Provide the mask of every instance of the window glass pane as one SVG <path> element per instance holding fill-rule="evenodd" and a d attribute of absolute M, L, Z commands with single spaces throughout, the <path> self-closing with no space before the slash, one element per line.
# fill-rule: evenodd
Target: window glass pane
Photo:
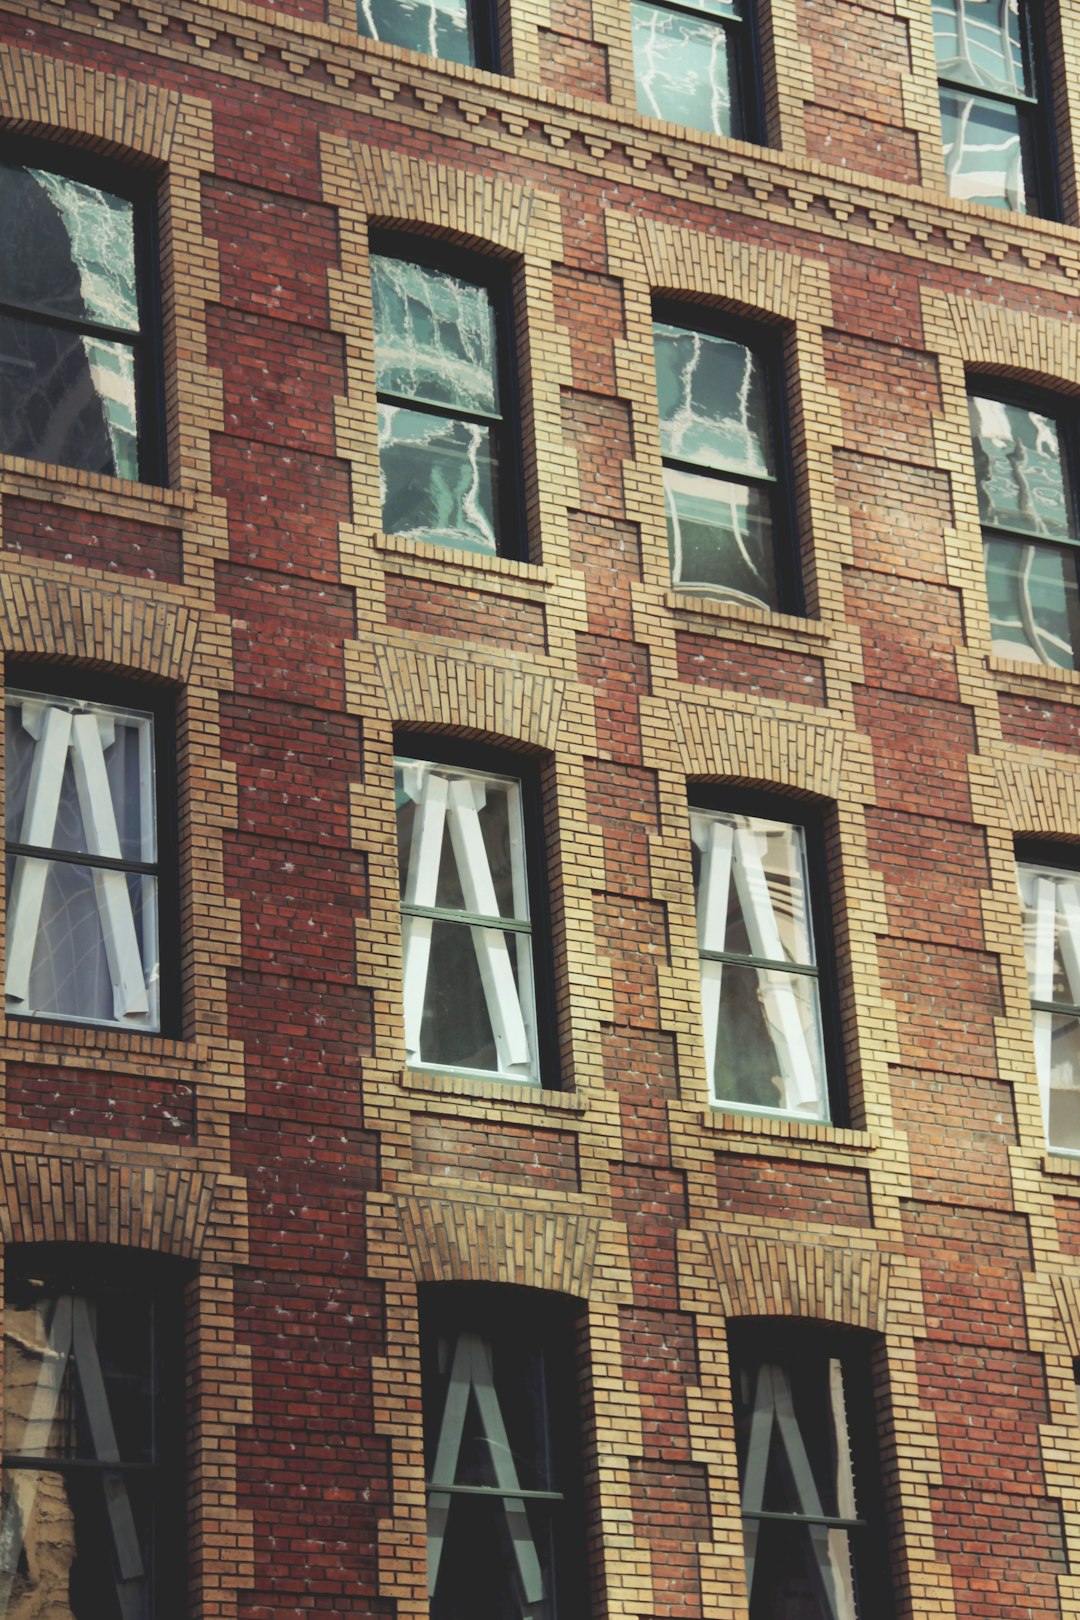
<path fill-rule="evenodd" d="M 457 548 L 496 553 L 497 458 L 493 430 L 482 425 L 382 404 L 378 408 L 384 532 Z"/>
<path fill-rule="evenodd" d="M 1056 423 L 1050 416 L 993 399 L 971 394 L 969 404 L 981 520 L 986 526 L 1016 530 L 1041 537 L 1062 539 L 1077 538 L 1073 503 Z"/>
<path fill-rule="evenodd" d="M 827 1118 L 824 1063 L 817 979 L 812 977 L 729 962 L 702 961 L 703 997 L 714 985 L 719 1001 L 714 1048 L 707 1054 L 716 1102 L 783 1111 L 820 1119 Z"/>
<path fill-rule="evenodd" d="M 1019 864 L 1018 875 L 1023 912 L 1024 935 L 1030 994 L 1034 1000 L 1080 1006 L 1080 874 L 1066 870 Z"/>
<path fill-rule="evenodd" d="M 809 916 L 805 831 L 801 826 L 737 814 L 696 812 L 692 813 L 694 878 L 699 909 L 706 904 L 707 896 L 702 891 L 703 877 L 708 880 L 706 843 L 714 825 L 730 830 L 731 862 L 724 919 L 705 942 L 707 948 L 808 965 L 815 962 Z"/>
<path fill-rule="evenodd" d="M 933 12 L 937 64 L 939 75 L 1008 94 L 1031 95 L 1033 90 L 1023 42 L 1022 22 L 1018 0 L 935 0 Z"/>
<path fill-rule="evenodd" d="M 780 605 L 775 566 L 770 495 L 767 491 L 726 479 L 699 475 L 668 466 L 664 467 L 664 489 L 673 584 L 682 588 L 707 589 L 719 599 L 767 609 Z"/>
<path fill-rule="evenodd" d="M 723 137 L 742 134 L 742 119 L 739 105 L 735 39 L 725 23 L 647 3 L 647 0 L 633 0 L 631 10 L 638 112 Z"/>
<path fill-rule="evenodd" d="M 11 1016 L 57 1017 L 151 1029 L 158 1027 L 157 882 L 150 876 L 22 857 L 7 858 L 8 908 L 7 1010 Z M 29 965 L 26 991 L 18 996 L 12 994 L 13 974 L 23 965 Z M 21 959 L 29 941 L 29 964 Z"/>
<path fill-rule="evenodd" d="M 448 60 L 471 64 L 476 60 L 466 0 L 359 0 L 357 15 L 359 32 L 365 36 Z"/>
<path fill-rule="evenodd" d="M 857 1620 L 852 1544 L 857 1534 L 845 1529 L 762 1521 L 753 1525 L 748 1519 L 744 1526 L 748 1553 L 754 1548 L 753 1581 L 749 1620 Z"/>
<path fill-rule="evenodd" d="M 940 95 L 945 164 L 950 196 L 1023 212 L 1034 208 L 1036 195 L 1034 147 L 1029 116 L 1022 107 L 942 88 Z"/>
<path fill-rule="evenodd" d="M 128 479 L 138 478 L 134 354 L 130 348 L 24 319 L 0 315 L 0 453 L 38 459 Z"/>
<path fill-rule="evenodd" d="M 773 470 L 768 419 L 768 394 L 763 359 L 743 344 L 711 334 L 655 323 L 654 330 L 662 452 L 664 457 L 754 476 L 770 476 Z"/>
<path fill-rule="evenodd" d="M 428 1394 L 434 1411 L 463 1419 L 448 1478 L 458 1484 L 504 1490 L 517 1486 L 526 1490 L 557 1491 L 561 1485 L 555 1465 L 555 1436 L 551 1433 L 550 1386 L 547 1351 L 542 1343 L 528 1343 L 507 1323 L 507 1331 L 474 1332 L 467 1328 L 439 1336 Z M 427 1471 L 434 1480 L 442 1425 L 426 1425 Z M 498 1412 L 491 1406 L 492 1392 Z"/>
<path fill-rule="evenodd" d="M 45 313 L 94 322 L 134 333 L 139 329 L 135 267 L 133 206 L 130 201 L 58 174 L 0 162 L 0 213 L 7 250 L 0 256 L 0 299 Z"/>
<path fill-rule="evenodd" d="M 1003 657 L 1076 669 L 1080 635 L 1080 599 L 1078 595 L 1076 558 L 1067 550 L 993 538 L 985 543 L 986 571 L 993 652 Z"/>
<path fill-rule="evenodd" d="M 427 1065 L 502 1073 L 515 1068 L 530 1052 L 519 1055 L 513 1037 L 517 1022 L 523 1019 L 530 1050 L 534 1050 L 532 1028 L 531 941 L 528 935 L 404 915 L 402 921 L 405 951 L 416 949 L 414 942 L 430 939 L 417 1061 Z M 505 963 L 513 989 L 505 985 L 499 970 Z"/>
<path fill-rule="evenodd" d="M 496 316 L 488 289 L 430 267 L 384 256 L 372 258 L 372 282 L 375 324 L 376 381 L 379 392 L 485 415 L 498 415 Z"/>
<path fill-rule="evenodd" d="M 809 1350 L 805 1355 L 747 1360 L 738 1366 L 736 1429 L 741 1473 L 752 1482 L 744 1492 L 745 1510 L 850 1519 L 857 1517 L 843 1370 L 838 1358 Z"/>
<path fill-rule="evenodd" d="M 512 1523 L 503 1499 L 455 1497 L 450 1500 L 437 1584 L 431 1603 L 432 1620 L 519 1620 L 526 1615 L 534 1620 L 554 1620 L 553 1504 L 528 1502 L 522 1515 L 516 1514 Z M 536 1557 L 536 1589 L 540 1596 L 525 1602 L 514 1540 L 523 1535 L 522 1517 L 527 1527 L 528 1547 Z"/>
<path fill-rule="evenodd" d="M 12 1620 L 47 1615 L 50 1620 L 152 1620 L 151 1576 L 153 1553 L 152 1527 L 154 1492 L 144 1479 L 117 1472 L 54 1473 L 20 1469 L 5 1471 L 3 1478 L 3 1527 L 0 1531 L 0 1597 L 7 1595 L 0 1613 Z"/>
<path fill-rule="evenodd" d="M 1048 1038 L 1050 1059 L 1049 1078 L 1048 1142 L 1051 1147 L 1073 1152 L 1080 1152 L 1080 1019 L 1072 1015 L 1060 1015 L 1037 1011 L 1033 1015 L 1037 1041 Z"/>
<path fill-rule="evenodd" d="M 484 882 L 490 879 L 497 910 L 482 909 L 480 914 L 527 920 L 528 910 L 519 788 L 516 783 L 414 761 L 395 761 L 395 790 L 397 809 L 400 897 L 407 903 L 476 912 L 466 895 L 459 863 L 477 859 L 478 852 L 469 837 L 472 813 L 481 838 Z M 436 790 L 436 812 L 442 827 L 437 867 L 428 875 L 419 870 L 426 856 L 421 843 L 424 833 L 423 818 L 431 813 L 431 778 L 446 786 Z M 471 893 L 475 884 L 466 883 Z"/>
<path fill-rule="evenodd" d="M 5 767 L 7 840 L 78 853 L 94 853 L 127 860 L 152 862 L 156 857 L 154 814 L 154 771 L 151 716 L 29 694 L 8 694 Z M 92 717 L 93 725 L 71 726 L 71 715 Z M 59 725 L 59 736 L 53 737 L 52 725 Z"/>

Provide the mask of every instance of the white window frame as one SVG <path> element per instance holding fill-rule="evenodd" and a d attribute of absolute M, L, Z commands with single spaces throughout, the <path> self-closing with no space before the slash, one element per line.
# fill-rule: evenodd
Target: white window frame
<path fill-rule="evenodd" d="M 822 1027 L 822 1001 L 804 826 L 796 822 L 779 822 L 779 818 L 691 807 L 691 838 L 702 856 L 697 898 L 697 928 L 701 975 L 703 1035 L 711 1105 L 721 1110 L 828 1122 L 830 1118 L 827 1060 Z M 769 1109 L 723 1095 L 715 1062 L 724 963 L 769 971 L 761 1006 L 787 1093 L 787 1105 Z M 799 836 L 804 893 L 802 897 L 811 954 L 809 963 L 794 963 L 785 958 L 756 839 L 755 822 L 765 827 L 771 823 L 788 827 Z M 794 988 L 797 977 L 814 980 L 820 1041 L 817 1068 L 804 1029 Z M 734 882 L 752 947 L 750 954 L 724 950 L 730 884 Z"/>
<path fill-rule="evenodd" d="M 534 981 L 534 955 L 521 779 L 405 756 L 395 756 L 395 779 L 417 806 L 412 835 L 410 859 L 400 903 L 403 926 L 403 998 L 406 1063 L 412 1069 L 504 1079 L 531 1085 L 540 1085 Z M 496 1049 L 499 1067 L 486 1071 L 426 1061 L 421 1053 L 421 1032 L 427 987 L 433 927 L 439 921 L 469 928 Z M 494 783 L 507 791 L 514 917 L 501 916 L 478 817 L 486 789 Z M 435 902 L 444 832 L 448 830 L 466 908 L 438 907 Z M 523 936 L 516 981 L 505 934 Z"/>
<path fill-rule="evenodd" d="M 6 724 L 18 707 L 18 722 L 35 739 L 36 745 L 18 839 L 7 846 L 16 859 L 6 902 L 5 1000 L 7 1016 L 157 1032 L 160 1028 L 160 830 L 158 826 L 155 750 L 157 727 L 155 715 L 149 711 L 18 689 L 5 694 Z M 36 1009 L 30 1002 L 30 980 L 50 864 L 72 864 L 93 873 L 95 898 L 113 993 L 113 1018 Z M 104 755 L 119 719 L 138 728 L 140 739 L 140 821 L 143 860 L 124 859 Z M 70 758 L 88 851 L 79 855 L 53 847 L 60 796 Z M 148 876 L 142 914 L 142 952 L 127 883 L 131 871 Z"/>

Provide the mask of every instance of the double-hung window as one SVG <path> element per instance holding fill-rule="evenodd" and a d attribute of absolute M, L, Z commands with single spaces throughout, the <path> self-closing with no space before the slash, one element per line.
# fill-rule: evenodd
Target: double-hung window
<path fill-rule="evenodd" d="M 403 942 L 403 994 L 407 1061 L 410 1066 L 463 1072 L 536 1084 L 540 1079 L 535 986 L 537 954 L 534 947 L 526 814 L 535 810 L 520 778 L 403 756 L 394 761 Z"/>
<path fill-rule="evenodd" d="M 1039 860 L 1018 860 L 1018 876 L 1024 923 L 1024 935 L 1035 1044 L 1035 1062 L 1047 1143 L 1052 1149 L 1080 1153 L 1080 871 L 1048 863 L 1045 850 L 1030 852 Z"/>
<path fill-rule="evenodd" d="M 509 312 L 505 285 L 497 275 L 476 275 L 477 261 L 451 256 L 442 265 L 418 257 L 378 251 L 371 260 L 383 531 L 439 545 L 489 553 L 516 554 L 521 536 L 520 480 L 516 468 L 508 346 Z"/>
<path fill-rule="evenodd" d="M 183 1380 L 180 1280 L 168 1261 L 108 1263 L 62 1249 L 10 1251 L 6 1259 L 3 1499 L 0 1508 L 0 1616 L 58 1615 L 74 1620 L 180 1620 L 184 1613 Z"/>
<path fill-rule="evenodd" d="M 665 501 L 673 585 L 732 602 L 768 609 L 797 606 L 790 566 L 786 501 L 778 476 L 779 452 L 776 356 L 767 342 L 754 341 L 741 329 L 686 325 L 679 311 L 668 309 L 653 323 Z"/>
<path fill-rule="evenodd" d="M 488 0 L 357 0 L 357 30 L 364 36 L 446 60 L 497 71 L 495 27 Z"/>
<path fill-rule="evenodd" d="M 162 872 L 161 833 L 170 823 L 165 780 L 168 764 L 155 744 L 168 729 L 166 709 L 149 687 L 146 705 L 93 702 L 57 691 L 15 689 L 6 694 L 6 782 L 7 908 L 5 994 L 7 1015 L 118 1026 L 138 1032 L 162 1028 L 160 953 L 163 908 L 171 932 L 172 872 Z"/>
<path fill-rule="evenodd" d="M 730 1324 L 729 1335 L 750 1620 L 770 1620 L 789 1615 L 805 1620 L 883 1620 L 890 1612 L 876 1426 L 867 1344 L 860 1335 L 782 1324 Z"/>
<path fill-rule="evenodd" d="M 100 180 L 85 166 L 65 172 L 51 166 L 48 149 L 31 148 L 22 163 L 6 157 L 0 162 L 0 227 L 5 245 L 0 257 L 0 452 L 128 479 L 161 482 L 163 475 L 156 429 L 155 366 L 156 321 L 153 314 L 153 193 L 113 166 L 100 167 Z"/>
<path fill-rule="evenodd" d="M 1050 156 L 1047 150 L 1045 108 L 1040 109 L 1036 76 L 1034 17 L 1028 0 L 934 0 L 933 14 L 946 173 L 951 196 L 1038 215 L 1050 211 Z"/>
<path fill-rule="evenodd" d="M 830 1117 L 820 981 L 811 906 L 807 830 L 804 825 L 725 810 L 691 809 L 691 827 L 705 1048 L 711 1096 L 715 1105 L 822 1120 Z"/>
<path fill-rule="evenodd" d="M 753 64 L 749 0 L 685 0 L 679 4 L 657 4 L 652 0 L 630 0 L 637 107 L 642 114 L 720 136 L 753 139 Z"/>
<path fill-rule="evenodd" d="M 1080 593 L 1077 588 L 1080 545 L 1073 478 L 1075 424 L 1063 410 L 1050 415 L 1043 401 L 1006 399 L 972 391 L 969 400 L 975 472 L 983 533 L 993 652 L 1005 657 L 1073 669 L 1080 667 Z"/>
<path fill-rule="evenodd" d="M 568 1620 L 586 1613 L 582 1549 L 580 1429 L 574 1374 L 573 1323 L 561 1300 L 516 1289 L 449 1286 L 426 1290 L 421 1299 L 421 1336 L 427 1492 L 428 1576 L 432 1620 L 452 1620 L 467 1613 L 474 1620 Z"/>

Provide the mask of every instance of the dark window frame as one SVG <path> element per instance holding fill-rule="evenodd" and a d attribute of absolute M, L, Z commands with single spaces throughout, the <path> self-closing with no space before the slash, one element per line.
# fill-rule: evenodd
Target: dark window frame
<path fill-rule="evenodd" d="M 497 451 L 496 556 L 522 561 L 531 561 L 526 498 L 514 285 L 517 274 L 516 262 L 479 248 L 474 249 L 391 227 L 373 227 L 369 234 L 369 258 L 396 258 L 482 287 L 491 299 L 496 331 L 496 376 L 501 409 L 494 435 Z M 465 410 L 452 410 L 376 390 L 376 401 L 451 419 L 494 421 Z M 451 549 L 429 541 L 432 550 Z"/>
<path fill-rule="evenodd" d="M 799 1366 L 811 1355 L 839 1360 L 843 1368 L 844 1395 L 848 1413 L 849 1456 L 857 1499 L 858 1517 L 855 1521 L 811 1515 L 747 1513 L 741 1504 L 745 1469 L 739 1456 L 740 1517 L 744 1523 L 749 1516 L 761 1523 L 769 1519 L 791 1524 L 825 1524 L 866 1534 L 852 1559 L 857 1620 L 887 1620 L 893 1613 L 889 1549 L 889 1516 L 883 1477 L 881 1440 L 886 1402 L 883 1381 L 884 1342 L 881 1336 L 865 1329 L 803 1318 L 761 1317 L 729 1317 L 726 1323 L 734 1418 L 738 1422 L 741 1399 L 737 1386 L 737 1368 L 770 1361 Z"/>
<path fill-rule="evenodd" d="M 155 1389 L 152 1401 L 152 1462 L 102 1462 L 98 1459 L 38 1457 L 28 1453 L 9 1453 L 4 1435 L 3 1465 L 7 1470 L 34 1469 L 63 1475 L 88 1471 L 122 1473 L 136 1481 L 153 1476 L 158 1497 L 151 1530 L 154 1577 L 149 1596 L 152 1620 L 183 1620 L 187 1613 L 188 1564 L 186 1526 L 186 1473 L 188 1366 L 185 1292 L 195 1269 L 183 1258 L 106 1245 L 63 1243 L 10 1244 L 5 1257 L 4 1306 L 39 1278 L 47 1282 L 46 1296 L 71 1294 L 93 1298 L 97 1293 L 125 1291 L 151 1301 L 153 1347 L 149 1371 Z"/>
<path fill-rule="evenodd" d="M 723 30 L 726 38 L 734 40 L 733 57 L 736 83 L 736 106 L 739 113 L 738 126 L 725 136 L 711 130 L 701 130 L 695 125 L 680 126 L 695 133 L 710 135 L 718 139 L 737 140 L 755 144 L 767 144 L 764 114 L 764 86 L 761 61 L 761 31 L 756 0 L 741 0 L 745 15 L 739 19 L 724 16 L 683 0 L 647 0 L 656 9 L 713 23 Z M 639 110 L 639 117 L 654 117 Z M 637 78 L 637 65 L 634 61 L 635 86 Z"/>
<path fill-rule="evenodd" d="M 498 7 L 497 0 L 467 0 L 468 31 L 472 49 L 472 59 L 464 63 L 458 62 L 456 58 L 444 58 L 418 48 L 395 45 L 400 50 L 413 49 L 416 54 L 435 62 L 451 61 L 456 65 L 496 74 L 507 73 L 511 70 L 502 61 Z M 377 43 L 394 44 L 389 41 L 380 41 L 359 26 L 359 0 L 357 6 L 357 34 L 361 40 L 375 39 Z"/>
<path fill-rule="evenodd" d="M 159 234 L 160 178 L 157 169 L 142 162 L 129 162 L 66 145 L 63 141 L 5 135 L 0 146 L 0 158 L 13 164 L 47 171 L 119 196 L 133 203 L 135 274 L 139 327 L 138 335 L 115 331 L 96 322 L 43 313 L 26 307 L 0 302 L 0 315 L 121 342 L 133 350 L 137 417 L 138 483 L 156 487 L 168 486 L 160 245 Z M 45 466 L 67 464 L 44 461 Z"/>
<path fill-rule="evenodd" d="M 831 884 L 827 847 L 833 806 L 787 795 L 781 791 L 728 785 L 722 781 L 693 779 L 688 782 L 688 810 L 721 811 L 755 817 L 802 828 L 805 838 L 810 923 L 814 950 L 829 1119 L 815 1122 L 843 1129 L 851 1124 L 851 1102 L 846 1071 Z M 721 1111 L 740 1113 L 737 1100 L 709 1098 L 712 1105 Z M 784 1110 L 767 1111 L 764 1117 L 792 1117 Z M 747 966 L 755 959 L 746 957 Z"/>
<path fill-rule="evenodd" d="M 1080 429 L 1080 396 L 1032 387 L 996 373 L 968 369 L 965 380 L 965 404 L 978 397 L 1049 417 L 1056 426 L 1071 520 L 1076 532 L 1075 537 L 1041 536 L 1032 532 L 984 522 L 979 512 L 980 529 L 984 546 L 988 539 L 998 538 L 1018 544 L 1028 544 L 1069 554 L 1073 557 L 1077 586 L 1080 591 Z M 972 435 L 972 477 L 976 487 L 976 510 L 979 505 L 978 478 L 974 439 Z M 1062 667 L 1048 663 L 1033 665 L 1033 669 Z M 1075 650 L 1080 668 L 1080 647 L 1079 643 Z M 993 655 L 1008 658 L 1007 652 Z"/>
<path fill-rule="evenodd" d="M 1035 194 L 1023 212 L 1031 217 L 1061 220 L 1061 192 L 1057 147 L 1053 137 L 1054 121 L 1051 91 L 1050 59 L 1044 17 L 1034 0 L 1020 0 L 1022 50 L 1026 53 L 1035 93 L 1031 95 L 994 89 L 950 74 L 936 73 L 939 92 L 973 95 L 1006 107 L 1026 109 L 1030 119 Z"/>
<path fill-rule="evenodd" d="M 181 1036 L 182 1010 L 180 912 L 180 861 L 178 807 L 178 688 L 109 672 L 83 671 L 67 665 L 8 659 L 4 673 L 4 697 L 15 691 L 151 713 L 153 720 L 157 865 L 159 1028 L 127 1030 L 132 1039 L 175 1039 Z M 74 1028 L 122 1031 L 121 1026 L 68 1016 L 59 1021 L 47 1015 L 14 1014 L 9 1019 L 34 1026 L 58 1022 Z M 138 871 L 149 870 L 142 862 L 108 862 L 100 857 L 81 857 L 77 864 Z M 6 843 L 6 852 L 57 860 L 56 852 L 11 841 Z"/>
<path fill-rule="evenodd" d="M 393 757 L 517 779 L 520 785 L 524 830 L 525 872 L 530 908 L 530 933 L 537 1050 L 537 1084 L 522 1083 L 494 1073 L 475 1076 L 511 1086 L 522 1084 L 524 1092 L 562 1089 L 555 989 L 551 894 L 544 824 L 545 797 L 544 760 L 531 753 L 520 753 L 483 740 L 475 741 L 422 730 L 394 728 Z"/>
<path fill-rule="evenodd" d="M 552 1470 L 561 1487 L 555 1492 L 521 1490 L 515 1493 L 495 1487 L 470 1487 L 465 1494 L 480 1494 L 489 1500 L 518 1497 L 547 1503 L 561 1523 L 552 1530 L 559 1542 L 555 1565 L 555 1581 L 549 1609 L 550 1620 L 585 1620 L 588 1613 L 584 1473 L 584 1436 L 586 1432 L 586 1402 L 581 1373 L 581 1336 L 586 1317 L 585 1303 L 578 1298 L 512 1284 L 453 1282 L 420 1285 L 418 1308 L 424 1442 L 425 1495 L 433 1491 L 430 1477 L 436 1441 L 445 1405 L 444 1380 L 433 1365 L 435 1344 L 439 1336 L 469 1331 L 518 1339 L 529 1347 L 540 1346 L 545 1353 L 544 1404 L 556 1416 L 550 1427 Z M 432 1390 L 444 1399 L 431 1401 Z"/>
<path fill-rule="evenodd" d="M 769 440 L 776 471 L 771 480 L 660 455 L 662 465 L 689 471 L 697 475 L 770 490 L 773 561 L 776 573 L 778 606 L 757 610 L 802 616 L 805 606 L 799 552 L 786 352 L 788 329 L 785 325 L 747 318 L 707 304 L 659 293 L 652 298 L 652 327 L 666 325 L 735 342 L 752 350 L 762 361 L 766 387 Z M 711 600 L 715 593 L 709 587 L 681 584 L 671 580 L 671 590 Z"/>

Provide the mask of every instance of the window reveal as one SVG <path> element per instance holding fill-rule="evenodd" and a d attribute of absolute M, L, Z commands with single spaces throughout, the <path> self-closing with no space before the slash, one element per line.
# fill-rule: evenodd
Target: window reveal
<path fill-rule="evenodd" d="M 424 264 L 379 254 L 372 259 L 378 428 L 384 531 L 442 545 L 493 553 L 503 548 L 502 479 L 505 441 L 497 309 L 490 288 Z"/>
<path fill-rule="evenodd" d="M 731 813 L 692 810 L 691 817 L 705 1049 L 712 1097 L 716 1103 L 828 1119 L 828 1105 L 818 977 L 811 920 L 804 831 L 800 826 Z"/>
<path fill-rule="evenodd" d="M 631 15 L 638 112 L 719 136 L 747 136 L 746 90 L 749 23 L 738 0 L 691 0 L 685 5 L 658 5 L 649 0 L 631 0 Z"/>
<path fill-rule="evenodd" d="M 515 780 L 409 759 L 397 759 L 395 773 L 403 943 L 403 987 L 407 1060 L 412 1065 L 456 1068 L 533 1082 L 538 1081 L 531 932 L 520 782 Z"/>
<path fill-rule="evenodd" d="M 935 0 L 933 14 L 947 180 L 950 195 L 999 207 L 1040 213 L 1040 159 L 1039 148 L 1040 122 L 1033 61 L 1032 18 L 1024 0 Z"/>
<path fill-rule="evenodd" d="M 1077 584 L 1078 533 L 1069 462 L 1066 452 L 1067 424 L 1044 411 L 975 393 L 969 399 L 975 472 L 983 534 L 993 651 L 1004 657 L 1074 669 L 1080 666 L 1080 595 Z"/>
<path fill-rule="evenodd" d="M 107 1023 L 152 1030 L 159 1027 L 158 980 L 158 877 L 153 715 L 39 694 L 12 692 L 7 697 L 7 942 L 5 992 L 8 1014 Z"/>
<path fill-rule="evenodd" d="M 42 168 L 0 162 L 0 217 L 9 249 L 0 258 L 0 452 L 131 479 L 152 476 L 145 447 L 139 395 L 146 348 L 137 259 L 140 208 L 130 198 Z"/>
<path fill-rule="evenodd" d="M 1077 872 L 1022 863 L 1017 867 L 1024 922 L 1024 935 L 1035 1042 L 1035 1059 L 1046 1139 L 1051 1148 L 1080 1153 L 1080 876 Z"/>
<path fill-rule="evenodd" d="M 778 498 L 774 448 L 770 429 L 768 369 L 762 355 L 742 341 L 657 320 L 654 331 L 663 475 L 673 585 L 706 591 L 718 598 L 768 609 L 778 608 L 781 598 L 776 555 Z"/>

